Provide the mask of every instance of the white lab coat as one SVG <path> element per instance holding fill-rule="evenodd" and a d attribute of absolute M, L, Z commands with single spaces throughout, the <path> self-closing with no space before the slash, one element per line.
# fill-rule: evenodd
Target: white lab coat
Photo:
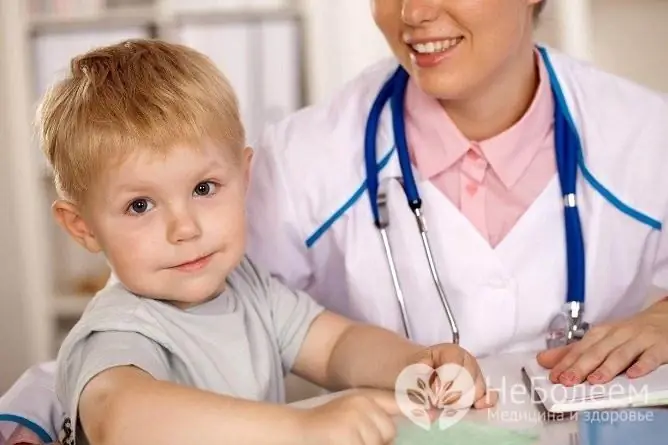
<path fill-rule="evenodd" d="M 367 114 L 379 88 L 397 66 L 391 59 L 367 69 L 326 103 L 308 108 L 267 129 L 256 148 L 249 199 L 250 257 L 292 286 L 306 290 L 327 307 L 347 316 L 403 332 L 401 318 L 379 233 L 373 224 L 365 182 L 363 140 Z M 562 199 L 556 176 L 497 248 L 490 247 L 473 226 L 443 194 L 415 171 L 436 263 L 460 329 L 462 345 L 475 354 L 544 349 L 546 326 L 566 301 L 566 265 Z M 551 50 L 550 57 L 582 141 L 586 169 L 616 198 L 657 223 L 665 224 L 668 213 L 668 104 L 666 97 L 577 61 Z M 593 324 L 628 316 L 641 308 L 652 284 L 668 289 L 668 229 L 658 230 L 623 213 L 597 191 L 579 173 L 578 196 L 586 249 L 586 320 Z M 418 343 L 432 344 L 451 340 L 450 328 L 431 279 L 414 218 L 396 181 L 390 193 L 390 238 L 398 268 L 412 330 Z M 377 140 L 379 161 L 392 150 L 393 142 L 389 106 L 385 107 Z M 400 176 L 398 157 L 394 153 L 378 178 Z"/>

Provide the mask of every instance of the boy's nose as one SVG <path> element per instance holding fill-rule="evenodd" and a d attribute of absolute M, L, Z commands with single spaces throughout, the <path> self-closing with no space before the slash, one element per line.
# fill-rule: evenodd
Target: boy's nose
<path fill-rule="evenodd" d="M 173 244 L 181 243 L 187 241 L 198 238 L 201 234 L 201 229 L 196 217 L 191 213 L 187 211 L 181 211 L 177 213 L 173 213 L 168 229 L 167 237 L 169 242 Z"/>

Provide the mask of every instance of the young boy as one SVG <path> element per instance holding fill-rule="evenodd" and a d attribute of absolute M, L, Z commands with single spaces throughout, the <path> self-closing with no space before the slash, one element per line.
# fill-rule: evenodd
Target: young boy
<path fill-rule="evenodd" d="M 57 360 L 56 392 L 70 419 L 72 433 L 66 443 L 142 445 L 217 444 L 384 444 L 394 437 L 392 398 L 380 393 L 344 397 L 309 411 L 284 406 L 283 378 L 289 370 L 329 390 L 365 386 L 391 390 L 402 368 L 420 361 L 434 366 L 463 360 L 476 379 L 476 406 L 484 405 L 485 388 L 474 360 L 461 349 L 448 344 L 426 350 L 382 329 L 358 325 L 326 311 L 305 294 L 288 289 L 254 266 L 245 256 L 245 196 L 251 159 L 234 94 L 227 82 L 206 57 L 186 47 L 158 41 L 135 40 L 94 50 L 73 60 L 70 75 L 51 90 L 40 107 L 41 141 L 61 197 L 52 207 L 57 221 L 83 248 L 105 254 L 118 282 L 98 293 L 63 344 Z"/>

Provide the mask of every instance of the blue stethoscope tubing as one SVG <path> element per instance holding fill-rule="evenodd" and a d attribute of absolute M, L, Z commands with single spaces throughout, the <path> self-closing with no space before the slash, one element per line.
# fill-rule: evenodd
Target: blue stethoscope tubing
<path fill-rule="evenodd" d="M 563 101 L 559 99 L 562 93 L 561 88 L 556 79 L 551 79 L 552 94 L 555 99 L 554 122 L 556 161 L 563 201 L 567 265 L 567 302 L 584 304 L 585 294 L 585 250 L 581 223 L 577 203 L 577 184 L 578 158 L 581 148 L 581 142 L 576 129 L 570 124 L 568 112 Z M 378 176 L 376 139 L 383 109 L 389 100 L 392 113 L 392 124 L 396 148 L 403 180 L 403 187 L 409 208 L 417 215 L 421 213 L 422 202 L 413 173 L 406 139 L 405 124 L 404 101 L 409 75 L 400 65 L 382 87 L 374 101 L 367 120 L 364 138 L 366 182 L 372 214 L 377 228 L 382 227 L 378 202 L 378 193 L 379 185 Z M 454 334 L 457 328 L 453 320 L 449 320 Z M 546 57 L 545 50 L 538 48 L 542 57 Z"/>

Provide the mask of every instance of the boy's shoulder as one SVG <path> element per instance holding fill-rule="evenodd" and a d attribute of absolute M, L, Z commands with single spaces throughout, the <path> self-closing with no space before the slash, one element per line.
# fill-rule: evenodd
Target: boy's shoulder
<path fill-rule="evenodd" d="M 95 295 L 88 304 L 82 315 L 65 338 L 60 347 L 58 356 L 60 360 L 75 351 L 79 344 L 89 338 L 92 333 L 109 331 L 120 332 L 136 332 L 158 341 L 165 338 L 165 332 L 157 321 L 154 310 L 150 310 L 147 306 L 152 301 L 138 296 L 129 291 L 119 282 L 109 284 Z"/>
<path fill-rule="evenodd" d="M 255 306 L 255 310 L 265 308 L 269 304 L 269 300 L 277 285 L 276 279 L 272 276 L 268 272 L 251 260 L 248 256 L 244 256 L 238 265 L 228 276 L 226 281 L 227 287 L 236 295 L 240 297 L 239 301 L 243 304 Z"/>
<path fill-rule="evenodd" d="M 149 322 L 153 320 L 146 319 L 149 314 L 143 308 L 149 300 L 138 296 L 129 291 L 119 282 L 109 284 L 94 295 L 81 316 L 70 333 L 70 336 L 76 336 L 77 332 L 82 331 L 91 331 L 119 328 L 125 324 L 134 325 L 140 319 Z M 84 332 L 80 333 L 84 335 L 88 334 Z"/>
<path fill-rule="evenodd" d="M 281 317 L 276 313 L 302 309 L 308 312 L 319 312 L 325 309 L 312 296 L 303 290 L 289 286 L 273 275 L 267 270 L 247 256 L 244 256 L 238 266 L 227 277 L 227 288 L 236 297 L 236 301 L 248 311 L 254 313 L 255 317 L 259 317 L 265 323 L 276 323 L 275 317 Z"/>
<path fill-rule="evenodd" d="M 271 276 L 264 270 L 258 266 L 246 255 L 244 255 L 239 264 L 232 271 L 227 278 L 227 284 L 236 290 L 241 289 L 247 290 L 250 289 L 254 291 L 254 293 L 262 294 L 270 283 Z"/>
<path fill-rule="evenodd" d="M 134 311 L 140 304 L 140 298 L 126 289 L 120 282 L 116 281 L 108 284 L 102 289 L 97 292 L 92 298 L 82 315 L 82 319 L 88 318 L 93 314 L 97 315 L 103 312 L 108 312 L 113 311 L 117 312 L 122 311 Z"/>

